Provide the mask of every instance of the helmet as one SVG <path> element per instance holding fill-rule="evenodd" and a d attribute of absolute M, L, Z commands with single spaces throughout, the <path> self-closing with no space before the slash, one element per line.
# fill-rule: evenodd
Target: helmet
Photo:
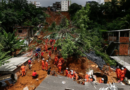
<path fill-rule="evenodd" d="M 45 58 L 41 59 L 44 60 L 44 59 Z"/>
<path fill-rule="evenodd" d="M 102 81 L 104 81 L 104 78 L 102 78 Z"/>
<path fill-rule="evenodd" d="M 116 67 L 119 68 L 119 66 Z"/>
<path fill-rule="evenodd" d="M 69 69 L 67 68 L 66 68 L 67 70 Z"/>
<path fill-rule="evenodd" d="M 47 60 L 46 60 L 47 62 L 49 61 Z"/>
<path fill-rule="evenodd" d="M 123 67 L 120 69 L 124 70 L 124 67 Z"/>
<path fill-rule="evenodd" d="M 92 76 L 88 77 L 91 78 L 92 78 Z"/>

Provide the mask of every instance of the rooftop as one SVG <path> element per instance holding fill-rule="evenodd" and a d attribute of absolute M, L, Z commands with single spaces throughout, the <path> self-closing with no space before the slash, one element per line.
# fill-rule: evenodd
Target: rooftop
<path fill-rule="evenodd" d="M 18 67 L 16 66 L 20 66 L 24 63 L 30 59 L 30 57 L 14 57 L 12 58 L 8 59 L 10 60 L 6 60 L 10 62 L 5 64 L 1 66 L 0 67 L 0 71 L 13 71 Z"/>
<path fill-rule="evenodd" d="M 120 30 L 116 30 L 106 31 L 109 32 L 115 32 L 126 31 L 130 31 L 130 29 L 124 29 Z"/>

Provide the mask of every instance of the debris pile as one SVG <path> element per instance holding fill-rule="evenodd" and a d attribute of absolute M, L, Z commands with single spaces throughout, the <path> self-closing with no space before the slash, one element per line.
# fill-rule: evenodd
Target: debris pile
<path fill-rule="evenodd" d="M 105 64 L 106 64 L 104 60 L 100 57 L 96 55 L 94 51 L 89 52 L 91 53 L 85 53 L 88 59 L 96 63 L 101 70 Z"/>

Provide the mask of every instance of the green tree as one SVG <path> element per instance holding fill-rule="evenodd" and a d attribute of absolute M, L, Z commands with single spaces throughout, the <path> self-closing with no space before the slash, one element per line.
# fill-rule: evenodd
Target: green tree
<path fill-rule="evenodd" d="M 73 17 L 77 11 L 81 9 L 82 7 L 83 6 L 76 4 L 78 3 L 74 3 L 69 6 L 69 11 L 68 11 L 71 16 L 71 19 L 73 19 Z"/>
<path fill-rule="evenodd" d="M 11 33 L 9 32 L 8 34 L 4 29 L 2 33 L 0 33 L 0 36 L 1 38 L 4 37 L 1 42 L 3 43 L 0 43 L 4 46 L 6 46 L 2 49 L 7 52 L 10 51 L 11 55 L 13 53 L 11 52 L 16 52 L 16 50 L 21 48 L 21 45 L 24 45 L 24 40 L 22 41 L 19 40 L 21 39 L 17 39 L 19 38 L 15 36 L 15 32 Z"/>

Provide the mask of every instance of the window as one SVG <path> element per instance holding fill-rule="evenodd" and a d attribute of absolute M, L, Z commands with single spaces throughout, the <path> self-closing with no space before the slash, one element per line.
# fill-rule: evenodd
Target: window
<path fill-rule="evenodd" d="M 22 33 L 22 30 L 18 30 L 18 33 Z"/>

